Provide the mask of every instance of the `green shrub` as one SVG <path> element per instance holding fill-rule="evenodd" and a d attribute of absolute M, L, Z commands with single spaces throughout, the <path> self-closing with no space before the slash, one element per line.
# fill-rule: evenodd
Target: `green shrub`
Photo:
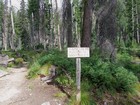
<path fill-rule="evenodd" d="M 126 53 L 119 53 L 117 56 L 118 60 L 118 64 L 121 66 L 122 66 L 129 71 L 133 72 L 135 76 L 137 76 L 140 82 L 140 65 L 135 63 L 132 63 L 133 59 L 131 58 L 133 58 L 130 54 Z"/>
<path fill-rule="evenodd" d="M 67 94 L 60 92 L 53 95 L 53 96 L 57 98 L 62 99 L 63 98 L 67 96 L 65 95 Z"/>
<path fill-rule="evenodd" d="M 45 55 L 38 59 L 38 61 L 41 66 L 47 63 L 49 63 L 58 67 L 58 69 L 59 67 L 61 71 L 61 68 L 65 69 L 66 71 L 72 74 L 73 74 L 74 69 L 75 71 L 74 64 L 75 66 L 75 61 L 76 60 L 67 58 L 67 56 L 65 52 L 61 52 L 57 50 L 53 50 L 55 51 L 51 51 L 49 52 Z M 74 73 L 75 75 L 75 72 Z"/>
<path fill-rule="evenodd" d="M 119 64 L 120 65 L 126 67 L 124 66 L 130 65 L 130 64 L 132 60 L 132 56 L 130 54 L 126 53 L 118 53 L 117 56 L 117 61 Z"/>
<path fill-rule="evenodd" d="M 74 65 L 75 63 L 73 59 L 68 59 L 65 52 L 61 52 L 57 50 L 53 50 L 49 51 L 49 52 L 45 54 L 41 54 L 37 57 L 35 57 L 34 63 L 30 64 L 29 71 L 30 78 L 33 74 L 33 76 L 37 74 L 39 71 L 40 67 L 41 67 L 46 64 L 48 63 L 49 64 L 57 66 L 59 68 L 58 73 L 58 74 L 62 74 L 63 73 L 61 69 L 65 69 L 70 75 L 74 75 L 73 74 L 75 75 L 75 70 Z M 36 65 L 38 65 L 38 67 L 36 68 L 33 67 Z"/>
<path fill-rule="evenodd" d="M 96 105 L 96 103 L 93 99 L 92 94 L 91 96 L 92 91 L 91 93 L 92 87 L 92 86 L 90 82 L 88 81 L 84 81 L 86 80 L 82 81 L 81 86 L 81 105 Z M 68 105 L 77 105 L 76 96 L 76 89 L 74 93 L 73 93 Z"/>
<path fill-rule="evenodd" d="M 2 51 L 2 54 L 6 54 L 7 55 L 11 58 L 15 58 L 16 56 L 16 52 L 14 51 Z"/>
<path fill-rule="evenodd" d="M 123 67 L 120 67 L 116 68 L 114 76 L 116 80 L 115 87 L 118 92 L 134 92 L 135 86 L 138 82 L 138 78 L 131 72 L 130 72 L 124 68 Z"/>
<path fill-rule="evenodd" d="M 18 64 L 23 64 L 24 61 L 23 58 L 17 58 L 16 57 L 15 62 L 18 66 Z"/>
<path fill-rule="evenodd" d="M 136 76 L 128 69 L 125 68 L 127 67 L 126 65 L 130 64 L 131 60 L 131 55 L 130 57 L 128 53 L 118 55 L 118 59 L 117 62 L 113 63 L 104 60 L 96 53 L 95 52 L 93 56 L 91 53 L 91 57 L 82 59 L 82 81 L 85 80 L 87 80 L 89 84 L 93 84 L 91 85 L 85 85 L 86 90 L 84 92 L 82 88 L 83 93 L 83 100 L 87 100 L 85 101 L 83 101 L 83 105 L 86 104 L 88 105 L 89 100 L 91 90 L 93 89 L 97 90 L 100 94 L 104 94 L 106 92 L 113 92 L 126 93 L 133 92 L 135 88 L 135 84 L 138 83 L 138 80 Z M 30 78 L 33 77 L 37 76 L 41 67 L 47 64 L 49 64 L 57 66 L 57 72 L 59 75 L 56 79 L 56 81 L 60 83 L 62 85 L 68 86 L 72 86 L 74 85 L 69 85 L 73 82 L 69 83 L 69 80 L 62 69 L 63 69 L 72 77 L 72 81 L 76 80 L 75 79 L 75 59 L 71 59 L 67 58 L 67 55 L 65 51 L 61 52 L 57 50 L 52 50 L 48 52 L 43 54 L 37 54 L 37 58 L 35 55 L 35 57 L 32 64 L 30 66 L 30 70 L 28 75 Z"/>
<path fill-rule="evenodd" d="M 46 64 L 40 67 L 38 73 L 43 75 L 47 75 L 46 76 L 49 74 L 49 69 L 51 66 L 51 64 L 46 63 Z"/>
<path fill-rule="evenodd" d="M 82 65 L 82 78 L 86 78 L 93 84 L 96 89 L 103 93 L 107 91 L 112 92 L 126 92 L 124 93 L 133 92 L 131 91 L 135 89 L 134 88 L 135 84 L 138 83 L 138 80 L 136 76 L 130 71 L 126 69 L 122 66 L 124 64 L 114 63 L 114 64 L 110 62 L 104 61 L 98 57 L 94 55 L 89 58 L 90 59 L 83 60 Z M 125 62 L 125 60 L 130 61 L 130 58 L 126 56 L 126 57 L 123 58 L 122 62 Z"/>
<path fill-rule="evenodd" d="M 74 85 L 74 81 L 73 80 L 68 78 L 67 76 L 63 75 L 59 76 L 54 80 L 57 81 L 60 85 L 69 87 L 71 86 L 74 86 L 73 83 Z"/>
<path fill-rule="evenodd" d="M 28 74 L 28 78 L 33 78 L 37 76 L 38 76 L 39 70 L 41 66 L 40 65 L 37 61 L 33 63 L 29 70 Z"/>
<path fill-rule="evenodd" d="M 8 67 L 15 67 L 15 66 L 14 62 L 9 62 L 8 65 Z"/>

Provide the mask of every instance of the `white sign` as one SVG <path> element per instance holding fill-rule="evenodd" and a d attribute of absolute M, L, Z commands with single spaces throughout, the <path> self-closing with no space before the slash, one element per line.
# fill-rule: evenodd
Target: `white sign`
<path fill-rule="evenodd" d="M 77 58 L 86 57 L 90 57 L 90 53 L 88 52 L 90 52 L 88 47 L 70 47 L 70 49 L 69 47 L 67 51 L 68 57 L 69 58 Z"/>

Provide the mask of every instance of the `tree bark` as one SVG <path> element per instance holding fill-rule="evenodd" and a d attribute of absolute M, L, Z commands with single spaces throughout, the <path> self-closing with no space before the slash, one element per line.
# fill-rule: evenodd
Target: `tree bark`
<path fill-rule="evenodd" d="M 55 0 L 56 10 L 55 8 L 56 19 L 55 24 L 56 22 L 56 33 L 57 35 L 56 40 L 58 40 L 58 44 L 57 42 L 60 52 L 62 50 L 61 41 L 60 29 L 59 22 L 60 21 L 59 18 L 58 8 L 58 4 L 57 0 Z"/>
<path fill-rule="evenodd" d="M 92 23 L 92 19 L 93 5 L 93 0 L 84 0 L 84 8 L 83 23 L 83 28 L 82 39 L 81 46 L 84 47 L 90 47 L 91 45 L 91 35 Z"/>
<path fill-rule="evenodd" d="M 3 19 L 4 23 L 3 21 L 3 28 L 4 26 L 3 31 L 3 47 L 5 51 L 8 49 L 8 0 L 5 0 L 4 7 L 4 15 Z"/>
<path fill-rule="evenodd" d="M 134 41 L 135 37 L 135 31 L 134 33 L 135 29 L 135 23 L 134 10 L 134 0 L 131 0 L 132 4 L 132 41 Z"/>
<path fill-rule="evenodd" d="M 31 17 L 30 22 L 31 20 L 30 27 L 31 32 L 30 35 L 30 44 L 33 49 L 34 46 L 34 42 L 35 44 L 34 40 L 35 42 L 34 35 L 35 37 L 34 32 L 34 17 L 32 12 Z"/>
<path fill-rule="evenodd" d="M 70 47 L 72 47 L 72 43 L 73 45 L 72 40 L 73 40 L 72 33 L 72 12 L 71 8 L 72 10 L 71 5 L 71 0 L 63 0 L 63 41 L 67 41 L 66 42 L 67 46 Z M 64 43 L 65 43 L 65 42 L 62 42 Z M 65 44 L 61 44 L 63 45 Z"/>
<path fill-rule="evenodd" d="M 45 36 L 46 38 L 45 31 L 45 23 L 46 25 L 45 20 L 45 1 L 44 0 L 40 0 L 40 13 L 39 11 L 40 16 L 39 29 L 40 42 L 40 44 L 41 42 L 44 47 L 44 51 L 46 48 L 45 47 L 46 45 L 45 38 L 46 40 Z"/>
<path fill-rule="evenodd" d="M 67 3 L 67 17 L 68 27 L 67 32 L 67 36 L 68 40 L 67 38 L 68 42 L 68 47 L 72 47 L 72 43 L 73 45 L 72 40 L 73 40 L 72 33 L 72 13 L 71 4 L 71 0 L 68 0 Z"/>
<path fill-rule="evenodd" d="M 14 42 L 15 34 L 15 30 L 13 17 L 13 15 L 12 11 L 13 13 L 12 9 L 13 11 L 12 7 L 11 0 L 10 1 L 10 8 L 11 20 L 12 27 L 12 31 L 11 44 L 11 49 L 14 50 L 15 50 Z"/>
<path fill-rule="evenodd" d="M 139 28 L 139 21 L 138 8 L 138 4 L 136 2 L 136 20 L 137 28 L 136 26 L 137 30 L 137 42 L 140 43 L 140 39 Z"/>
<path fill-rule="evenodd" d="M 116 25 L 115 12 L 117 0 L 109 0 L 107 3 L 107 0 L 104 4 L 103 2 L 103 6 L 101 6 L 97 14 L 98 14 L 97 17 L 98 21 L 97 19 L 98 23 L 97 21 L 98 29 L 97 36 L 98 40 L 97 38 L 97 44 L 101 52 L 101 54 L 104 58 L 108 58 L 112 60 L 114 60 L 114 59 L 116 55 L 115 49 L 116 33 Z"/>

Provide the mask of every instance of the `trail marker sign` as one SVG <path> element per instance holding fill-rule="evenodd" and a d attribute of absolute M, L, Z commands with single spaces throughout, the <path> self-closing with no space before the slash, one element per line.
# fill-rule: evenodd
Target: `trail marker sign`
<path fill-rule="evenodd" d="M 69 47 L 67 51 L 68 57 L 69 58 L 76 58 L 76 78 L 77 92 L 76 99 L 77 97 L 77 105 L 80 105 L 81 101 L 81 58 L 88 57 L 90 57 L 90 51 L 88 47 Z"/>
<path fill-rule="evenodd" d="M 90 56 L 89 49 L 88 47 L 72 47 L 68 48 L 68 58 L 78 58 L 89 57 Z"/>

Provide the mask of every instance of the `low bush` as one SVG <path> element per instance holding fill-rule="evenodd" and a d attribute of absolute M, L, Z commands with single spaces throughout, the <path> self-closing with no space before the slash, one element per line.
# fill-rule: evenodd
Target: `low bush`
<path fill-rule="evenodd" d="M 24 61 L 23 58 L 17 58 L 16 57 L 15 62 L 17 65 L 23 64 Z"/>
<path fill-rule="evenodd" d="M 127 66 L 131 60 L 131 56 L 130 56 L 126 54 L 122 55 L 120 54 L 118 58 L 117 62 L 112 63 L 106 60 L 107 61 L 102 60 L 102 59 L 98 54 L 94 52 L 94 54 L 91 54 L 91 57 L 82 59 L 82 81 L 85 80 L 87 80 L 90 85 L 87 85 L 91 88 L 86 87 L 91 90 L 89 91 L 89 90 L 82 92 L 85 93 L 83 96 L 83 100 L 85 99 L 86 101 L 82 104 L 89 105 L 86 103 L 90 102 L 90 97 L 90 94 L 87 94 L 88 92 L 90 93 L 91 91 L 101 95 L 107 92 L 114 93 L 130 93 L 134 92 L 135 88 L 135 84 L 139 83 L 138 82 L 138 78 L 134 75 L 133 70 L 130 70 L 126 68 L 126 64 Z M 66 52 L 61 52 L 57 50 L 54 50 L 50 51 L 37 57 L 36 58 L 35 62 L 30 66 L 29 77 L 35 77 L 39 72 L 40 68 L 44 65 L 49 64 L 57 66 L 57 72 L 59 75 L 56 79 L 56 81 L 60 83 L 61 85 L 70 86 L 74 86 L 72 85 L 68 85 L 70 84 L 66 75 L 63 70 L 64 70 L 71 76 L 73 81 L 75 81 L 75 59 L 71 59 L 67 58 Z M 89 101 L 87 101 L 88 98 L 87 99 L 84 97 L 89 97 Z"/>
<path fill-rule="evenodd" d="M 135 61 L 134 59 L 134 62 L 132 62 L 134 58 L 134 57 L 127 53 L 118 53 L 117 57 L 117 61 L 120 66 L 122 66 L 129 71 L 134 73 L 134 75 L 138 77 L 138 78 L 140 82 L 140 66 L 138 63 L 137 65 L 137 60 Z"/>
<path fill-rule="evenodd" d="M 14 62 L 9 62 L 7 66 L 10 67 L 15 67 L 16 66 Z"/>
<path fill-rule="evenodd" d="M 122 67 L 118 67 L 115 71 L 114 78 L 115 76 L 116 80 L 115 87 L 118 92 L 131 92 L 131 93 L 135 91 L 134 88 L 135 90 L 135 86 L 138 82 L 138 78 L 131 72 L 130 72 L 126 69 Z"/>
<path fill-rule="evenodd" d="M 133 92 L 131 91 L 135 89 L 134 88 L 135 84 L 138 83 L 138 80 L 136 76 L 130 71 L 129 71 L 120 65 L 117 64 L 117 63 L 105 62 L 104 61 L 100 59 L 96 59 L 96 57 L 92 56 L 89 60 L 85 60 L 82 64 L 83 64 L 82 71 L 82 77 L 85 78 L 86 78 L 93 84 L 94 88 L 98 89 L 98 90 L 103 92 L 104 93 L 105 91 L 123 92 L 127 93 L 128 92 Z"/>
<path fill-rule="evenodd" d="M 96 105 L 95 99 L 94 101 L 92 95 L 91 89 L 92 91 L 92 85 L 89 81 L 83 80 L 82 79 L 81 88 L 81 105 Z M 71 99 L 69 100 L 69 104 L 67 105 L 77 105 L 76 96 L 76 91 L 74 91 L 74 93 L 72 95 Z"/>
<path fill-rule="evenodd" d="M 36 62 L 35 61 L 29 69 L 28 76 L 28 78 L 33 78 L 38 76 L 39 70 L 41 66 L 40 65 L 37 61 Z"/>
<path fill-rule="evenodd" d="M 57 73 L 60 74 L 64 74 L 64 72 L 60 69 L 65 69 L 63 70 L 67 71 L 68 74 L 72 76 L 73 74 L 75 77 L 75 69 L 74 67 L 75 63 L 74 59 L 68 59 L 66 53 L 67 52 L 61 52 L 57 50 L 52 50 L 50 51 L 43 55 L 44 54 L 40 54 L 40 56 L 36 57 L 37 58 L 33 61 L 35 62 L 31 64 L 29 68 L 30 68 L 29 73 L 28 77 L 29 75 L 30 79 L 33 75 L 33 77 L 38 74 L 39 71 L 42 66 L 46 64 L 49 64 L 57 66 L 57 68 L 60 70 L 57 70 Z M 38 67 L 35 67 L 36 66 Z"/>
<path fill-rule="evenodd" d="M 124 67 L 126 67 L 131 64 L 131 62 L 133 58 L 129 53 L 125 52 L 123 53 L 118 53 L 117 56 L 117 61 L 119 64 L 120 65 Z"/>

